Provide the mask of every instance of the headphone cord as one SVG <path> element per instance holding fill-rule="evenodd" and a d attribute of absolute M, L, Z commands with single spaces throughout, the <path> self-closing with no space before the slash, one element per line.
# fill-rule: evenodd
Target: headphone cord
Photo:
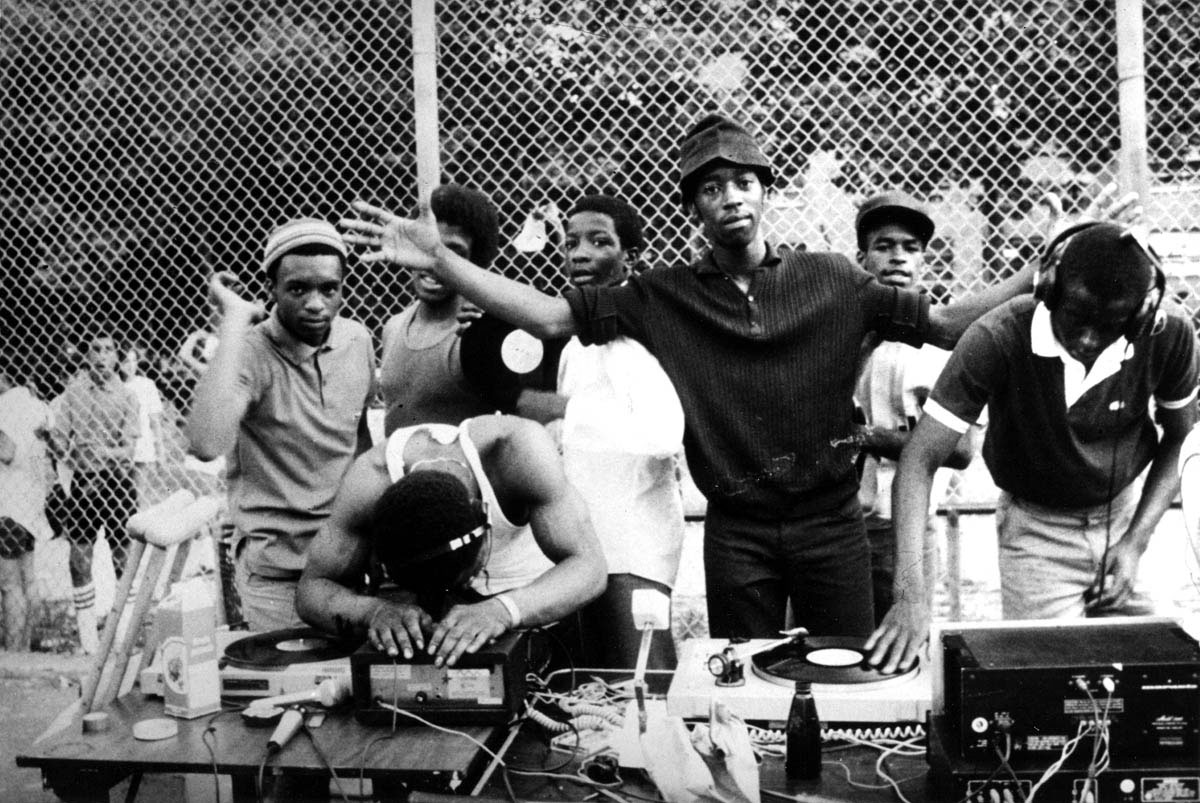
<path fill-rule="evenodd" d="M 1117 406 L 1112 409 L 1112 424 L 1109 479 L 1106 497 L 1105 534 L 1105 543 L 1101 558 L 1099 578 L 1095 600 L 1101 599 L 1105 589 L 1111 540 L 1112 511 L 1115 487 L 1115 473 L 1117 457 L 1119 434 L 1119 422 L 1121 406 L 1121 399 L 1119 395 L 1114 402 Z M 1133 345 L 1131 341 L 1127 341 L 1122 360 L 1122 368 L 1130 356 L 1129 351 Z M 1121 383 L 1118 380 L 1117 385 L 1119 389 Z"/>

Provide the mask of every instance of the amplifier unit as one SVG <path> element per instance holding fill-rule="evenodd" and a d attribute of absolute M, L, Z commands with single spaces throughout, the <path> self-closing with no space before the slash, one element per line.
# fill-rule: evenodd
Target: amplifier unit
<path fill-rule="evenodd" d="M 525 693 L 527 638 L 523 632 L 510 632 L 476 652 L 462 655 L 455 666 L 435 666 L 431 656 L 419 652 L 413 659 L 393 658 L 366 645 L 350 656 L 351 676 L 355 715 L 360 722 L 371 724 L 411 724 L 416 721 L 385 706 L 392 706 L 436 724 L 503 724 L 520 712 Z"/>
<path fill-rule="evenodd" d="M 1165 758 L 1196 765 L 1200 758 L 1200 645 L 1175 624 L 1162 621 L 1133 624 L 1056 627 L 977 629 L 942 632 L 945 710 L 949 741 L 963 758 L 994 759 L 997 747 L 1008 748 L 1015 763 L 1024 757 L 1053 758 L 1083 729 L 1105 721 L 1113 761 Z"/>
<path fill-rule="evenodd" d="M 1176 757 L 1119 761 L 1114 758 L 1109 766 L 1089 783 L 1086 768 L 1065 766 L 1051 774 L 1037 791 L 1034 799 L 1039 803 L 1140 803 L 1194 803 L 1200 799 L 1200 768 L 1194 755 L 1190 761 Z M 931 717 L 927 728 L 928 744 L 929 782 L 935 800 L 963 803 L 988 803 L 1026 800 L 1053 762 L 1051 758 L 1015 764 L 1011 773 L 1004 769 L 994 752 L 990 760 L 965 759 L 958 755 L 954 740 L 948 733 L 952 726 L 945 717 Z M 1090 736 L 1086 752 L 1090 754 Z"/>

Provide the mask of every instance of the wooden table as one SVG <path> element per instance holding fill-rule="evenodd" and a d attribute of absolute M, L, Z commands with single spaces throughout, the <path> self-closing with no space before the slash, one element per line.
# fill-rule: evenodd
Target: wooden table
<path fill-rule="evenodd" d="M 47 733 L 15 759 L 18 766 L 41 768 L 46 783 L 63 801 L 109 801 L 109 789 L 126 778 L 141 773 L 215 773 L 231 776 L 235 800 L 256 800 L 256 781 L 272 728 L 249 728 L 238 713 L 205 716 L 192 720 L 177 720 L 178 735 L 158 741 L 138 741 L 131 733 L 135 722 L 163 716 L 163 701 L 133 692 L 104 709 L 110 726 L 102 733 L 84 733 L 78 717 L 56 733 Z M 404 788 L 438 792 L 470 792 L 489 765 L 491 757 L 469 740 L 421 726 L 400 726 L 389 739 L 390 728 L 359 724 L 348 711 L 330 713 L 321 726 L 311 730 L 312 739 L 301 732 L 267 762 L 264 775 L 268 783 L 275 776 L 308 777 L 325 789 L 331 775 L 313 744 L 314 739 L 347 788 L 357 788 L 360 773 L 371 780 L 374 793 L 397 800 Z M 508 730 L 505 726 L 466 726 L 457 728 L 498 752 L 504 748 Z M 207 741 L 213 749 L 206 747 L 203 734 L 212 723 Z"/>
<path fill-rule="evenodd" d="M 124 779 L 146 773 L 213 775 L 214 771 L 231 777 L 234 801 L 256 801 L 256 780 L 271 729 L 247 727 L 237 712 L 176 721 L 179 735 L 159 741 L 139 741 L 131 734 L 135 722 L 163 716 L 163 701 L 134 692 L 119 699 L 105 709 L 110 722 L 107 732 L 84 734 L 78 718 L 56 733 L 47 733 L 15 759 L 18 766 L 40 768 L 49 787 L 64 801 L 91 803 L 109 800 L 109 790 Z M 391 728 L 361 725 L 346 711 L 332 713 L 311 733 L 348 791 L 357 791 L 360 773 L 369 780 L 376 799 L 403 800 L 408 790 L 457 795 L 472 793 L 485 780 L 484 797 L 507 800 L 499 771 L 491 772 L 490 757 L 468 740 L 421 726 L 399 727 L 394 736 L 378 742 Z M 877 785 L 882 782 L 873 774 L 877 751 L 863 748 L 824 751 L 825 768 L 819 781 L 788 781 L 780 759 L 768 756 L 760 766 L 761 789 L 788 794 L 797 803 L 865 803 L 897 800 L 888 787 L 868 789 L 852 786 L 837 762 L 843 763 L 857 783 Z M 313 781 L 312 790 L 324 800 L 330 775 L 311 740 L 300 732 L 265 767 L 267 785 L 278 777 Z M 548 755 L 535 732 L 510 734 L 505 726 L 457 727 L 501 754 L 511 766 L 534 768 L 559 763 L 562 754 Z M 595 790 L 568 782 L 512 773 L 509 779 L 522 801 L 583 800 Z M 910 801 L 930 801 L 924 758 L 895 756 L 888 760 L 888 769 Z M 631 790 L 655 797 L 655 790 L 641 771 L 621 770 Z M 202 736 L 212 722 L 211 754 Z M 763 803 L 785 799 L 763 791 Z M 574 764 L 563 773 L 575 772 Z"/>

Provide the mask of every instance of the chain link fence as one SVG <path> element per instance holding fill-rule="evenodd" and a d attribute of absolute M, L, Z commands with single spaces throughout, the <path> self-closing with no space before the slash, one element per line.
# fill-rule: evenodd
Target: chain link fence
<path fill-rule="evenodd" d="M 675 164 L 681 134 L 704 112 L 721 111 L 744 123 L 764 144 L 779 174 L 765 224 L 776 243 L 855 254 L 852 223 L 857 202 L 884 188 L 903 188 L 930 202 L 939 229 L 928 251 L 925 283 L 939 300 L 956 297 L 992 282 L 1035 257 L 1046 223 L 1040 195 L 1054 189 L 1074 212 L 1117 174 L 1119 128 L 1114 8 L 1098 0 L 997 0 L 969 3 L 767 0 L 515 0 L 444 0 L 436 5 L 441 179 L 483 189 L 500 208 L 504 248 L 497 268 L 554 291 L 564 287 L 554 249 L 522 250 L 511 243 L 545 225 L 540 212 L 594 190 L 619 194 L 641 209 L 648 222 L 651 264 L 690 259 L 698 237 L 674 195 Z M 97 342 L 110 337 L 141 381 L 138 475 L 100 502 L 141 507 L 177 487 L 217 491 L 220 479 L 185 456 L 179 430 L 198 371 L 212 347 L 205 281 L 213 270 L 232 270 L 265 298 L 257 257 L 271 226 L 302 213 L 337 220 L 357 197 L 400 211 L 413 206 L 416 183 L 411 11 L 408 4 L 343 0 L 56 0 L 0 0 L 3 75 L 0 237 L 3 242 L 2 359 L 11 379 L 58 406 L 71 379 L 86 373 Z M 1168 263 L 1173 298 L 1200 317 L 1200 19 L 1192 2 L 1150 0 L 1145 6 L 1148 142 L 1154 190 L 1146 211 Z M 406 276 L 351 263 L 345 312 L 374 330 L 411 300 Z M 44 600 L 72 599 L 66 542 L 38 521 L 37 591 Z M 77 436 L 120 446 L 129 435 L 99 402 Z M 985 503 L 995 492 L 978 466 L 958 485 L 959 500 Z M 50 488 L 50 460 L 42 455 L 22 470 L 33 500 Z M 96 571 L 105 572 L 105 539 L 97 539 Z"/>

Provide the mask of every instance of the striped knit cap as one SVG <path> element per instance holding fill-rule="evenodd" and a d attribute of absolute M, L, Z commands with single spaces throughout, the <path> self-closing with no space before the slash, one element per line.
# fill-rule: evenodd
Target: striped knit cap
<path fill-rule="evenodd" d="M 347 255 L 347 250 L 337 229 L 326 221 L 315 218 L 299 218 L 280 225 L 271 232 L 266 242 L 262 264 L 264 270 L 276 260 L 288 253 L 302 246 L 314 244 L 326 245 L 335 249 L 344 259 Z"/>

